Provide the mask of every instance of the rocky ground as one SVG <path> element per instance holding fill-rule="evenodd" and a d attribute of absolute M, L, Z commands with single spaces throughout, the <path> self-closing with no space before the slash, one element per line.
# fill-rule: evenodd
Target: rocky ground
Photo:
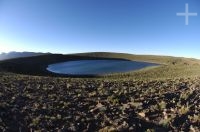
<path fill-rule="evenodd" d="M 115 81 L 87 79 L 80 79 L 41 77 L 25 76 L 1 73 L 0 76 L 0 131 L 82 131 L 149 131 L 147 132 L 156 131 L 200 131 L 200 78 L 171 79 L 165 80 L 138 81 L 134 80 L 120 81 Z"/>

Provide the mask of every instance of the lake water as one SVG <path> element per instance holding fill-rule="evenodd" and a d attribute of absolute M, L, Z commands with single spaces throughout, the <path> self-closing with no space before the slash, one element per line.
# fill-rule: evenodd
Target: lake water
<path fill-rule="evenodd" d="M 52 64 L 47 67 L 47 70 L 51 72 L 60 74 L 79 75 L 99 75 L 115 73 L 122 73 L 137 70 L 147 67 L 151 66 L 155 66 L 159 64 L 157 64 L 144 62 L 131 61 L 127 60 L 120 60 L 114 59 L 112 60 L 87 60 L 69 61 L 60 63 Z"/>

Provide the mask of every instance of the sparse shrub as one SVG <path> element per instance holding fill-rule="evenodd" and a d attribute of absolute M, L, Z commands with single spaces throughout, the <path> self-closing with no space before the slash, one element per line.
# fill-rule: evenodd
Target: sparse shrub
<path fill-rule="evenodd" d="M 187 106 L 183 106 L 179 109 L 178 110 L 179 114 L 181 114 L 182 115 L 187 113 L 188 111 L 189 113 L 189 107 Z"/>
<path fill-rule="evenodd" d="M 163 111 L 162 110 L 166 109 L 166 102 L 162 101 L 158 104 L 158 105 L 159 110 Z"/>

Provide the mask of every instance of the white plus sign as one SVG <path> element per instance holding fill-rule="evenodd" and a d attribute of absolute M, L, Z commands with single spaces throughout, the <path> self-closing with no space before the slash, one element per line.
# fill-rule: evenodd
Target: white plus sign
<path fill-rule="evenodd" d="M 177 16 L 185 16 L 185 25 L 188 25 L 189 23 L 189 16 L 196 16 L 199 14 L 195 13 L 189 13 L 189 7 L 187 2 L 185 5 L 186 10 L 185 13 L 177 13 Z"/>

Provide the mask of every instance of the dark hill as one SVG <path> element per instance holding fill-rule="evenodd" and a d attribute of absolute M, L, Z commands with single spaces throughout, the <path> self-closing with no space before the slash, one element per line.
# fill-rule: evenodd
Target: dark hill
<path fill-rule="evenodd" d="M 36 56 L 21 58 L 10 59 L 8 60 L 0 61 L 0 69 L 4 71 L 12 72 L 21 74 L 38 75 L 56 75 L 46 70 L 47 66 L 50 64 L 67 61 L 77 60 L 94 59 L 112 59 L 114 58 L 108 57 L 102 57 L 89 54 L 88 55 L 84 54 L 73 54 L 69 55 L 55 54 L 48 54 L 44 55 Z M 118 58 L 115 57 L 114 59 L 118 59 Z M 119 58 L 119 59 L 123 59 L 124 58 Z M 61 76 L 60 74 L 59 76 Z"/>

